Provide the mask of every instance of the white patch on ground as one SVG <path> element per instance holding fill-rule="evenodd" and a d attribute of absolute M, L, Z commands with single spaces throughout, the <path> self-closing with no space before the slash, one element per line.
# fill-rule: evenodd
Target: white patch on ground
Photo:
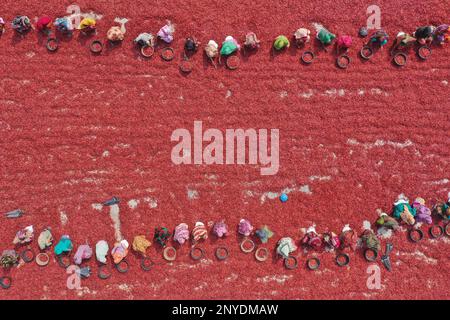
<path fill-rule="evenodd" d="M 379 88 L 373 88 L 370 90 L 371 94 L 376 95 L 374 94 L 378 95 L 382 94 L 383 91 Z"/>
<path fill-rule="evenodd" d="M 77 290 L 77 294 L 80 298 L 81 297 L 84 295 L 89 294 L 96 295 L 97 293 L 98 292 L 94 290 L 92 291 L 87 287 L 83 287 Z"/>
<path fill-rule="evenodd" d="M 103 207 L 104 206 L 100 203 L 94 203 L 91 205 L 94 210 L 96 210 L 101 211 Z"/>
<path fill-rule="evenodd" d="M 107 150 L 106 150 L 102 153 L 102 157 L 109 157 L 110 156 L 110 152 Z"/>
<path fill-rule="evenodd" d="M 322 95 L 330 97 L 334 97 L 333 98 L 337 96 L 341 97 L 345 96 L 345 90 L 343 89 L 330 88 L 332 89 L 325 90 L 323 94 Z"/>
<path fill-rule="evenodd" d="M 206 286 L 208 286 L 206 282 L 202 282 L 198 285 L 200 286 L 194 287 L 194 290 L 199 291 L 199 290 L 203 290 L 204 289 L 208 287 Z"/>
<path fill-rule="evenodd" d="M 119 289 L 128 293 L 131 293 L 132 291 L 132 286 L 127 284 L 122 284 L 118 285 L 118 287 Z"/>
<path fill-rule="evenodd" d="M 68 217 L 66 213 L 67 212 L 61 211 L 60 212 L 60 220 L 62 225 L 64 226 L 66 225 L 68 221 Z"/>
<path fill-rule="evenodd" d="M 187 196 L 189 200 L 192 200 L 199 199 L 199 194 L 197 190 L 191 189 L 188 188 L 187 191 Z"/>
<path fill-rule="evenodd" d="M 314 176 L 310 176 L 309 179 L 311 181 L 317 181 L 315 180 L 322 181 L 327 181 L 331 180 L 331 176 L 326 176 L 312 175 Z"/>
<path fill-rule="evenodd" d="M 299 93 L 299 97 L 301 97 L 307 99 L 311 98 L 314 94 L 312 89 L 307 90 L 309 91 Z"/>
<path fill-rule="evenodd" d="M 442 84 L 446 86 L 448 85 L 448 81 L 446 80 L 444 80 L 440 82 L 442 83 Z"/>
<path fill-rule="evenodd" d="M 200 263 L 193 264 L 189 263 L 180 263 L 175 267 L 178 269 L 184 270 L 189 269 L 204 268 L 209 267 L 213 262 L 214 264 L 213 260 L 209 259 L 204 259 L 200 260 Z"/>
<path fill-rule="evenodd" d="M 251 190 L 244 190 L 244 196 L 247 197 L 254 197 L 255 195 L 255 193 Z"/>
<path fill-rule="evenodd" d="M 227 99 L 231 97 L 232 95 L 232 91 L 231 90 L 227 90 L 225 97 Z"/>
<path fill-rule="evenodd" d="M 225 278 L 225 281 L 228 282 L 234 281 L 238 279 L 238 275 L 234 273 L 231 274 L 231 275 Z"/>
<path fill-rule="evenodd" d="M 433 181 L 429 183 L 432 185 L 439 185 L 448 184 L 450 181 L 449 179 L 445 178 L 437 181 Z"/>
<path fill-rule="evenodd" d="M 157 199 L 150 197 L 147 197 L 143 198 L 143 201 L 147 203 L 148 203 L 149 207 L 152 209 L 157 208 L 158 204 L 158 203 Z"/>
<path fill-rule="evenodd" d="M 114 148 L 118 148 L 123 149 L 128 148 L 132 145 L 124 143 L 123 143 L 117 143 L 114 147 Z"/>
<path fill-rule="evenodd" d="M 295 184 L 290 187 L 287 187 L 280 192 L 276 192 L 272 191 L 264 192 L 260 197 L 260 201 L 262 205 L 267 199 L 272 200 L 280 197 L 282 193 L 289 194 L 295 192 L 299 192 L 307 194 L 312 194 L 311 190 L 309 186 L 310 185 L 303 185 L 298 187 Z M 258 194 L 255 192 L 247 190 L 247 195 L 252 196 Z"/>
<path fill-rule="evenodd" d="M 300 192 L 308 194 L 312 194 L 312 193 L 310 189 L 309 185 L 304 185 L 300 187 L 299 190 Z"/>
<path fill-rule="evenodd" d="M 115 233 L 115 238 L 117 242 L 119 242 L 123 239 L 122 236 L 121 231 L 120 214 L 120 210 L 118 205 L 116 204 L 110 206 L 110 217 L 113 223 L 113 225 Z"/>
<path fill-rule="evenodd" d="M 128 204 L 129 208 L 133 210 L 136 209 L 140 201 L 135 199 L 130 199 L 132 200 L 129 200 L 127 204 Z"/>
<path fill-rule="evenodd" d="M 284 284 L 285 282 L 294 277 L 291 275 L 273 275 L 271 276 L 259 277 L 255 280 L 258 282 L 267 283 L 272 282 L 276 282 L 280 284 Z"/>
<path fill-rule="evenodd" d="M 356 145 L 364 147 L 366 149 L 371 149 L 376 147 L 391 146 L 395 148 L 404 148 L 409 147 L 413 145 L 413 141 L 407 140 L 404 142 L 396 142 L 388 140 L 389 141 L 385 141 L 381 139 L 377 139 L 374 143 L 370 143 L 368 142 L 364 143 L 360 142 L 353 138 L 349 138 L 347 141 L 347 144 L 352 145 Z"/>
<path fill-rule="evenodd" d="M 420 260 L 428 264 L 436 265 L 438 261 L 435 259 L 427 256 L 422 252 L 418 250 L 417 250 L 412 253 L 403 252 L 397 253 L 400 254 L 402 256 L 410 256 L 414 257 L 418 260 Z"/>
<path fill-rule="evenodd" d="M 288 96 L 288 92 L 286 91 L 281 91 L 280 94 L 281 99 L 282 98 L 286 98 Z"/>
<path fill-rule="evenodd" d="M 25 54 L 27 58 L 31 58 L 35 56 L 37 54 L 35 52 L 31 51 L 30 51 Z"/>
<path fill-rule="evenodd" d="M 332 89 L 325 90 L 324 94 L 322 94 L 326 96 L 335 97 L 337 94 L 337 89 L 332 88 Z"/>

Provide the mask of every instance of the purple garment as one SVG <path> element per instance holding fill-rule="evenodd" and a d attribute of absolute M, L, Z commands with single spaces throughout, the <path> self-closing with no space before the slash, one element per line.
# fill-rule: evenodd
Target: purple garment
<path fill-rule="evenodd" d="M 413 207 L 416 208 L 416 217 L 415 215 L 416 222 L 420 222 L 430 224 L 432 223 L 431 210 L 424 205 L 420 204 L 414 203 Z"/>
<path fill-rule="evenodd" d="M 220 238 L 227 235 L 228 233 L 228 228 L 224 221 L 220 221 L 215 223 L 213 228 L 213 232 L 216 236 Z"/>
<path fill-rule="evenodd" d="M 164 42 L 169 43 L 171 43 L 173 40 L 173 36 L 174 30 L 173 25 L 169 23 L 161 28 L 157 34 L 157 36 L 161 38 Z"/>
<path fill-rule="evenodd" d="M 253 227 L 249 221 L 245 219 L 241 219 L 240 223 L 239 224 L 238 230 L 239 234 L 246 236 L 249 236 L 253 230 Z"/>
<path fill-rule="evenodd" d="M 445 39 L 445 34 L 447 33 L 450 26 L 445 24 L 444 24 L 437 27 L 434 32 L 436 39 L 439 42 L 443 42 Z"/>
<path fill-rule="evenodd" d="M 90 246 L 88 245 L 80 245 L 78 249 L 74 256 L 74 260 L 75 264 L 80 265 L 82 261 L 82 260 L 91 258 L 93 252 Z"/>
<path fill-rule="evenodd" d="M 174 236 L 174 240 L 178 242 L 180 244 L 184 244 L 188 239 L 189 241 L 189 235 L 190 237 L 188 226 L 186 223 L 182 223 L 175 228 Z"/>

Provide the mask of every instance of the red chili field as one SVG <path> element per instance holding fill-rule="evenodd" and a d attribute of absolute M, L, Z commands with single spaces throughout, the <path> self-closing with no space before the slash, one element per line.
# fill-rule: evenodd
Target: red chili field
<path fill-rule="evenodd" d="M 433 47 L 432 57 L 422 62 L 411 49 L 406 67 L 393 67 L 389 53 L 390 44 L 365 62 L 357 54 L 366 40 L 356 36 L 360 27 L 366 25 L 368 5 L 375 4 L 381 7 L 381 24 L 393 40 L 398 31 L 413 32 L 417 26 L 449 22 L 450 10 L 446 0 L 420 2 L 409 0 L 368 2 L 364 1 L 212 1 L 77 1 L 83 13 L 92 12 L 98 15 L 98 34 L 89 39 L 75 32 L 71 39 L 62 39 L 57 53 L 48 53 L 44 40 L 35 30 L 22 38 L 10 29 L 11 19 L 20 13 L 33 19 L 45 14 L 54 17 L 67 15 L 68 1 L 3 1 L 0 14 L 7 22 L 7 30 L 0 39 L 0 75 L 0 251 L 13 248 L 12 240 L 19 229 L 34 224 L 36 238 L 44 227 L 51 226 L 56 243 L 64 233 L 70 235 L 76 246 L 104 239 L 112 246 L 118 233 L 131 243 L 136 234 L 152 239 L 155 227 L 165 226 L 171 229 L 183 221 L 192 228 L 197 220 L 209 225 L 224 218 L 232 232 L 225 240 L 211 237 L 202 244 L 207 256 L 197 262 L 188 257 L 190 243 L 179 248 L 176 262 L 163 261 L 161 249 L 155 242 L 148 251 L 156 264 L 150 272 L 141 271 L 137 254 L 129 253 L 130 272 L 122 275 L 115 271 L 109 280 L 98 279 L 95 254 L 88 263 L 94 273 L 75 291 L 66 287 L 67 274 L 52 254 L 50 264 L 44 269 L 31 262 L 0 274 L 13 277 L 11 289 L 0 291 L 1 299 L 449 299 L 450 238 L 430 239 L 427 226 L 423 225 L 424 239 L 416 244 L 408 240 L 406 227 L 382 239 L 383 253 L 386 241 L 395 245 L 391 257 L 393 270 L 389 273 L 378 259 L 381 272 L 381 289 L 368 289 L 368 265 L 360 250 L 351 253 L 349 267 L 337 267 L 334 252 L 315 252 L 298 248 L 299 269 L 287 270 L 274 251 L 278 238 L 289 236 L 299 242 L 305 229 L 315 223 L 318 233 L 329 229 L 339 233 L 347 223 L 359 233 L 369 221 L 374 228 L 377 207 L 389 212 L 398 194 L 403 193 L 412 200 L 421 195 L 431 207 L 435 199 L 446 200 L 450 187 L 450 102 L 450 47 Z M 171 134 L 177 128 L 187 128 L 192 134 L 194 121 L 202 121 L 204 128 L 280 129 L 280 168 L 276 175 L 261 176 L 259 165 L 173 165 Z M 306 67 L 298 61 L 303 51 L 292 45 L 286 52 L 271 55 L 271 44 L 278 34 L 292 35 L 300 26 L 313 30 L 313 23 L 321 23 L 334 33 L 353 35 L 352 62 L 347 71 L 336 68 L 334 50 L 324 51 L 316 44 L 307 45 L 318 53 L 315 61 Z M 203 53 L 203 46 L 212 38 L 220 44 L 228 34 L 242 41 L 247 31 L 254 31 L 262 41 L 259 51 L 242 57 L 239 69 L 231 71 L 221 64 L 215 70 Z M 157 53 L 150 59 L 141 58 L 132 41 L 140 32 L 156 32 L 170 19 L 177 27 L 173 44 L 177 58 L 167 63 Z M 237 227 L 240 218 L 248 218 L 256 228 L 266 224 L 276 233 L 267 245 L 274 256 L 263 264 L 240 251 Z M 117 16 L 129 19 L 124 43 L 94 56 L 88 49 L 92 39 L 103 39 Z M 202 44 L 193 59 L 194 69 L 188 76 L 178 71 L 185 37 L 195 35 Z M 110 218 L 110 208 L 98 204 L 114 196 L 120 197 L 119 212 L 113 212 L 120 224 Z M 227 261 L 217 261 L 213 249 L 224 244 L 231 250 Z M 321 260 L 320 270 L 312 271 L 304 267 L 307 258 L 316 256 Z M 6 219 L 2 213 L 20 208 L 26 213 L 18 219 Z M 284 191 L 290 198 L 283 204 L 278 198 Z M 35 239 L 32 249 L 39 251 Z"/>

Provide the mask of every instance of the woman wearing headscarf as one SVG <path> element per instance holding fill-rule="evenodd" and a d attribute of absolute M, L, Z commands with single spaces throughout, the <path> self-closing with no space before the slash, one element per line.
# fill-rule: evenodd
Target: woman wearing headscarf
<path fill-rule="evenodd" d="M 321 43 L 323 48 L 326 50 L 326 46 L 330 45 L 332 42 L 336 37 L 337 36 L 326 29 L 326 28 L 321 25 L 317 25 L 316 28 L 317 33 L 316 37 L 320 43 Z"/>
<path fill-rule="evenodd" d="M 397 35 L 395 41 L 394 39 L 394 43 L 392 51 L 397 51 L 395 50 L 405 48 L 407 47 L 411 44 L 415 42 L 416 42 L 416 38 L 409 34 L 402 31 L 400 31 Z"/>
<path fill-rule="evenodd" d="M 168 20 L 166 25 L 165 25 L 158 31 L 157 36 L 159 38 L 165 42 L 169 44 L 173 41 L 174 37 L 175 27 L 176 26 L 169 21 Z"/>
<path fill-rule="evenodd" d="M 62 33 L 70 33 L 74 30 L 73 29 L 71 22 L 68 18 L 64 17 L 60 17 L 55 19 L 54 25 L 57 30 Z"/>
<path fill-rule="evenodd" d="M 450 42 L 450 25 L 446 24 L 442 24 L 437 27 L 436 28 L 433 35 L 436 42 L 440 45 L 442 45 L 446 43 L 444 42 Z"/>
<path fill-rule="evenodd" d="M 376 45 L 380 47 L 381 48 L 387 44 L 389 37 L 387 33 L 383 30 L 377 30 L 377 31 L 373 33 L 369 40 L 369 43 L 372 45 Z"/>
<path fill-rule="evenodd" d="M 90 17 L 87 17 L 82 19 L 78 28 L 80 30 L 85 33 L 88 33 L 96 31 L 96 21 L 95 19 Z"/>
<path fill-rule="evenodd" d="M 348 35 L 340 35 L 337 39 L 336 47 L 337 53 L 338 55 L 342 49 L 345 52 L 349 51 L 348 50 L 352 45 L 352 37 Z"/>
<path fill-rule="evenodd" d="M 192 53 L 196 52 L 200 44 L 200 42 L 194 37 L 192 36 L 185 39 L 184 47 L 185 53 Z"/>
<path fill-rule="evenodd" d="M 30 20 L 29 17 L 25 16 L 16 16 L 13 20 L 11 24 L 13 29 L 19 33 L 21 33 L 22 34 L 27 32 L 33 28 Z"/>
<path fill-rule="evenodd" d="M 310 41 L 310 36 L 311 32 L 309 29 L 303 28 L 298 28 L 294 33 L 294 37 L 297 47 L 301 47 L 303 46 Z"/>
<path fill-rule="evenodd" d="M 413 35 L 421 45 L 425 45 L 431 43 L 433 39 L 433 35 L 436 28 L 437 27 L 431 26 L 422 26 L 417 28 Z"/>
<path fill-rule="evenodd" d="M 2 35 L 5 31 L 5 22 L 1 16 L 0 18 L 0 35 Z"/>
<path fill-rule="evenodd" d="M 122 32 L 121 28 L 117 26 L 114 26 L 110 28 L 107 33 L 107 39 L 111 42 L 116 43 L 124 40 L 124 36 L 125 36 L 124 32 Z"/>
<path fill-rule="evenodd" d="M 222 46 L 220 50 L 219 62 L 220 64 L 220 60 L 221 56 L 228 56 L 239 50 L 240 50 L 240 46 L 236 40 L 231 36 L 227 36 L 222 44 Z"/>
<path fill-rule="evenodd" d="M 155 39 L 153 35 L 150 33 L 141 33 L 135 38 L 134 43 L 137 45 L 141 47 L 153 47 L 155 43 Z"/>
<path fill-rule="evenodd" d="M 41 32 L 45 33 L 49 33 L 52 25 L 52 19 L 48 16 L 43 16 L 39 18 L 36 23 L 36 29 Z"/>
<path fill-rule="evenodd" d="M 244 44 L 244 48 L 247 49 L 252 50 L 257 49 L 260 45 L 260 40 L 259 40 L 254 32 L 248 32 L 246 35 Z"/>
<path fill-rule="evenodd" d="M 213 40 L 209 40 L 204 49 L 205 51 L 206 56 L 208 57 L 214 66 L 215 67 L 216 67 L 215 60 L 219 53 L 218 47 L 219 47 L 217 43 Z"/>
<path fill-rule="evenodd" d="M 285 49 L 290 47 L 290 43 L 287 37 L 283 35 L 280 35 L 276 37 L 273 44 L 273 48 L 278 51 Z"/>

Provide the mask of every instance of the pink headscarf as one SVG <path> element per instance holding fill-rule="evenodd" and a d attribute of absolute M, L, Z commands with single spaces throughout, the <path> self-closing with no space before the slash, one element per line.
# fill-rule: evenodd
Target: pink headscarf
<path fill-rule="evenodd" d="M 347 48 L 351 47 L 352 43 L 352 37 L 347 35 L 342 35 L 344 36 L 339 36 L 337 40 L 338 46 L 342 47 L 346 47 Z"/>

